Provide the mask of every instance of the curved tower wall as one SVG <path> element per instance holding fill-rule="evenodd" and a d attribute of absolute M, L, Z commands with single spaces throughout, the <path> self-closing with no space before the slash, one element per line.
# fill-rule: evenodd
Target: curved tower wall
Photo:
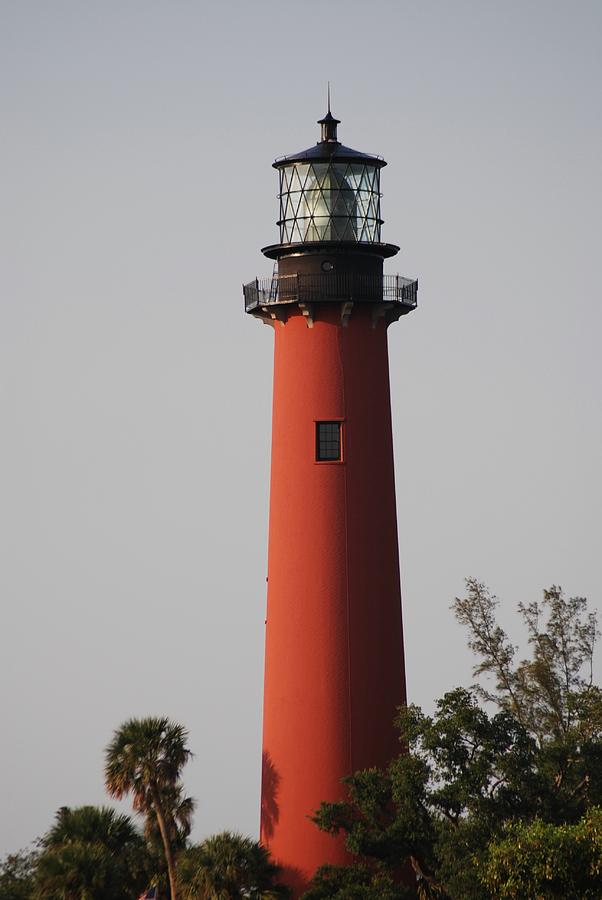
<path fill-rule="evenodd" d="M 296 307 L 290 307 L 284 324 L 275 321 L 274 383 L 266 638 L 261 836 L 298 895 L 319 865 L 349 863 L 342 841 L 319 831 L 309 818 L 322 802 L 344 798 L 341 778 L 361 768 L 386 765 L 400 750 L 393 722 L 396 710 L 405 700 L 405 685 L 386 324 L 385 318 L 375 319 L 370 304 L 356 304 L 343 325 L 340 304 L 316 304 L 312 322 Z M 342 461 L 316 462 L 316 421 L 342 421 Z"/>

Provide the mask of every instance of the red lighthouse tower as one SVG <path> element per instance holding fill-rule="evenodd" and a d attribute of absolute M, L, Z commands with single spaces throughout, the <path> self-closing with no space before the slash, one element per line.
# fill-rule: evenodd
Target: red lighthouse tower
<path fill-rule="evenodd" d="M 309 149 L 275 161 L 280 179 L 280 243 L 263 248 L 264 255 L 277 262 L 274 276 L 244 286 L 245 310 L 274 327 L 275 345 L 266 638 L 261 836 L 298 897 L 319 865 L 348 863 L 343 842 L 319 831 L 309 818 L 322 802 L 344 798 L 342 778 L 358 769 L 386 764 L 400 750 L 392 722 L 397 708 L 406 701 L 387 344 L 387 326 L 416 307 L 417 281 L 383 273 L 383 260 L 398 253 L 399 247 L 381 242 L 380 179 L 384 159 L 347 148 L 337 140 L 337 121 L 329 111 L 320 123 L 322 140 Z"/>

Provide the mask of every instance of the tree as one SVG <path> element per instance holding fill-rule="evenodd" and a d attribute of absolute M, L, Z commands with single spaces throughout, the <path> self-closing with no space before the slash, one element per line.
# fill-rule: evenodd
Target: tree
<path fill-rule="evenodd" d="M 586 698 L 593 689 L 593 658 L 598 632 L 596 614 L 587 610 L 587 599 L 580 597 L 565 599 L 561 588 L 555 586 L 543 591 L 543 602 L 519 603 L 518 610 L 526 629 L 533 657 L 515 663 L 516 648 L 496 620 L 496 611 L 500 601 L 483 585 L 472 577 L 466 580 L 466 596 L 455 600 L 453 607 L 456 617 L 468 630 L 468 645 L 478 658 L 474 671 L 475 676 L 485 675 L 494 679 L 494 690 L 479 684 L 476 689 L 482 698 L 512 713 L 540 742 L 561 738 L 571 732 L 579 723 L 579 698 Z"/>
<path fill-rule="evenodd" d="M 289 896 L 288 889 L 276 883 L 278 868 L 270 859 L 267 850 L 260 844 L 253 840 L 231 832 L 225 832 L 209 838 L 183 852 L 178 860 L 178 877 L 183 900 L 235 900 L 242 897 L 251 900 L 275 900 Z"/>
<path fill-rule="evenodd" d="M 395 883 L 391 874 L 378 868 L 364 865 L 357 865 L 346 867 L 341 867 L 326 865 L 319 868 L 313 880 L 311 888 L 303 896 L 304 900 L 404 900 L 414 896 L 413 892 Z"/>
<path fill-rule="evenodd" d="M 0 900 L 29 900 L 32 894 L 34 879 L 35 864 L 37 859 L 37 851 L 22 850 L 8 855 L 0 862 Z"/>
<path fill-rule="evenodd" d="M 331 833 L 344 832 L 348 849 L 357 857 L 364 890 L 358 897 L 375 898 L 377 882 L 385 877 L 399 883 L 400 865 L 410 865 L 419 897 L 483 900 L 490 897 L 495 864 L 512 857 L 504 851 L 512 837 L 512 824 L 548 828 L 549 841 L 564 839 L 565 849 L 592 808 L 602 804 L 602 697 L 591 676 L 591 664 L 597 631 L 596 621 L 582 598 L 565 599 L 557 587 L 544 592 L 543 603 L 518 607 L 528 632 L 532 658 L 515 663 L 515 649 L 495 618 L 497 601 L 482 584 L 469 579 L 466 597 L 455 601 L 456 615 L 469 630 L 469 644 L 478 657 L 475 674 L 495 677 L 495 688 L 455 689 L 440 699 L 433 717 L 412 706 L 400 711 L 398 723 L 403 751 L 385 771 L 367 770 L 346 779 L 348 798 L 344 803 L 323 804 L 314 819 L 319 827 Z M 331 867 L 318 873 L 306 898 L 344 897 L 337 880 L 344 885 L 345 874 Z M 497 705 L 491 714 L 479 704 L 479 698 Z"/>
<path fill-rule="evenodd" d="M 492 896 L 504 900 L 523 900 L 528 897 L 544 900 L 598 900 L 602 895 L 602 808 L 592 808 L 577 824 L 556 826 L 538 820 L 528 823 L 520 822 L 509 825 L 500 839 L 489 847 L 483 879 Z"/>
<path fill-rule="evenodd" d="M 555 784 L 558 797 L 572 797 L 571 809 L 550 809 L 543 819 L 557 824 L 577 820 L 591 804 L 602 805 L 602 787 L 599 776 L 602 759 L 602 691 L 593 682 L 593 660 L 598 631 L 596 614 L 588 611 L 586 598 L 579 597 L 565 599 L 561 588 L 554 586 L 544 591 L 542 603 L 518 604 L 518 610 L 525 626 L 532 657 L 515 662 L 516 649 L 495 618 L 499 601 L 477 579 L 467 579 L 465 598 L 456 598 L 453 607 L 458 621 L 467 627 L 470 647 L 478 658 L 473 673 L 478 677 L 483 675 L 495 681 L 493 690 L 480 684 L 475 689 L 481 698 L 512 714 L 533 737 L 541 751 L 539 758 L 543 774 Z"/>
<path fill-rule="evenodd" d="M 78 808 L 63 807 L 57 812 L 55 822 L 40 842 L 42 850 L 36 862 L 34 896 L 39 900 L 123 900 L 127 898 L 136 898 L 148 883 L 150 875 L 150 861 L 142 835 L 137 831 L 130 818 L 106 807 L 83 806 Z"/>
<path fill-rule="evenodd" d="M 151 832 L 156 827 L 160 833 L 168 874 L 171 899 L 177 900 L 175 853 L 182 840 L 183 832 L 189 829 L 193 803 L 192 799 L 183 797 L 180 775 L 184 765 L 192 755 L 186 745 L 187 733 L 183 727 L 164 718 L 130 719 L 118 729 L 106 750 L 105 779 L 108 792 L 117 799 L 132 793 L 134 809 L 145 816 L 147 831 Z"/>
<path fill-rule="evenodd" d="M 110 852 L 120 853 L 131 848 L 138 850 L 145 846 L 142 838 L 129 816 L 117 813 L 113 808 L 85 805 L 77 808 L 62 807 L 57 811 L 54 823 L 41 840 L 41 845 L 46 849 L 77 842 L 86 843 L 102 843 Z"/>
<path fill-rule="evenodd" d="M 515 719 L 503 711 L 490 718 L 469 691 L 458 689 L 445 695 L 438 703 L 436 714 L 430 718 L 413 705 L 400 713 L 398 724 L 404 750 L 384 772 L 376 769 L 359 772 L 346 780 L 349 793 L 348 802 L 323 804 L 314 819 L 320 828 L 331 833 L 344 832 L 348 849 L 379 878 L 386 872 L 393 880 L 404 863 L 410 867 L 420 897 L 449 897 L 478 900 L 486 896 L 477 879 L 475 865 L 500 821 L 525 815 L 541 787 L 534 771 L 535 743 Z"/>

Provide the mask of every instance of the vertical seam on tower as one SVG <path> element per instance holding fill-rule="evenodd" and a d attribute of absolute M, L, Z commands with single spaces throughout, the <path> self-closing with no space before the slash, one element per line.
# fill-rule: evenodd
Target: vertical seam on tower
<path fill-rule="evenodd" d="M 353 760 L 352 719 L 351 674 L 350 614 L 349 575 L 348 514 L 348 500 L 347 491 L 348 487 L 347 470 L 347 464 L 343 465 L 344 493 L 345 565 L 345 589 L 347 622 L 346 620 L 347 643 L 347 697 L 349 745 L 348 749 L 349 759 L 349 774 L 353 774 Z M 341 326 L 337 326 L 339 362 L 341 377 L 343 408 L 343 415 L 345 423 L 345 444 L 348 440 L 347 417 L 345 381 L 345 368 L 343 363 L 341 343 L 344 338 Z M 344 447 L 345 457 L 348 449 Z"/>

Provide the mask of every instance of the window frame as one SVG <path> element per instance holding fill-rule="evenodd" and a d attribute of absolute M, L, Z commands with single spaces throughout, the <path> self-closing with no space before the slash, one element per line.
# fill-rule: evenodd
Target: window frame
<path fill-rule="evenodd" d="M 314 419 L 314 463 L 317 465 L 331 465 L 329 464 L 340 465 L 345 463 L 345 419 L 338 417 L 331 417 L 327 418 L 319 418 Z M 335 424 L 339 426 L 339 454 L 338 458 L 322 459 L 319 458 L 319 426 L 327 424 L 331 426 Z"/>

